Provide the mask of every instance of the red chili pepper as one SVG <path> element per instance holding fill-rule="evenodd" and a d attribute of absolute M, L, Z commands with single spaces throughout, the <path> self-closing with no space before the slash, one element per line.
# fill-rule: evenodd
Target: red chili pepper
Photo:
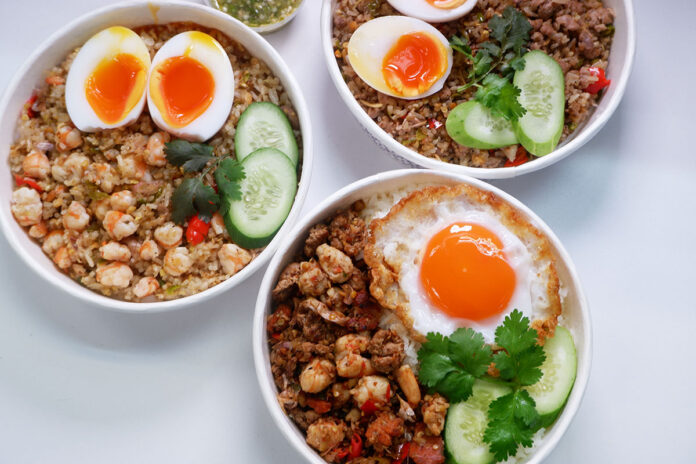
<path fill-rule="evenodd" d="M 589 70 L 590 73 L 598 78 L 598 80 L 590 85 L 583 90 L 591 94 L 596 94 L 603 89 L 607 87 L 611 84 L 611 80 L 606 79 L 605 70 L 601 68 L 595 67 L 590 67 Z"/>
<path fill-rule="evenodd" d="M 35 112 L 32 108 L 32 107 L 38 98 L 36 94 L 34 94 L 25 102 L 25 106 L 28 118 L 33 118 L 37 116 L 36 110 Z"/>
<path fill-rule="evenodd" d="M 350 451 L 348 447 L 347 447 L 339 449 L 336 453 L 336 458 L 339 459 L 343 459 L 348 456 L 348 455 Z"/>
<path fill-rule="evenodd" d="M 386 396 L 387 400 L 389 400 L 391 396 L 391 386 L 389 383 L 386 390 Z"/>
<path fill-rule="evenodd" d="M 371 415 L 378 410 L 377 406 L 375 404 L 372 400 L 368 399 L 361 407 L 360 409 L 367 415 Z"/>
<path fill-rule="evenodd" d="M 409 452 L 411 443 L 407 442 L 402 445 L 400 449 L 398 458 L 392 461 L 392 464 L 402 464 L 404 460 L 408 457 Z"/>
<path fill-rule="evenodd" d="M 280 340 L 281 338 L 281 334 L 279 333 L 275 333 L 271 334 L 271 337 L 276 340 Z"/>
<path fill-rule="evenodd" d="M 29 178 L 23 177 L 17 174 L 14 174 L 15 181 L 18 186 L 26 185 L 27 186 L 38 191 L 40 193 L 44 192 L 42 188 L 39 184 L 33 180 Z"/>
<path fill-rule="evenodd" d="M 432 118 L 428 120 L 428 127 L 431 129 L 438 129 L 443 126 L 443 123 L 434 118 Z"/>
<path fill-rule="evenodd" d="M 323 414 L 331 410 L 331 403 L 327 401 L 312 398 L 308 398 L 307 403 L 314 411 L 320 414 Z"/>
<path fill-rule="evenodd" d="M 513 161 L 507 160 L 503 167 L 513 167 L 518 166 L 525 163 L 529 161 L 528 152 L 520 145 L 517 150 L 515 159 Z"/>
<path fill-rule="evenodd" d="M 196 245 L 202 242 L 205 238 L 210 228 L 210 224 L 204 221 L 197 215 L 190 219 L 186 231 L 186 238 L 188 242 L 192 245 Z"/>
<path fill-rule="evenodd" d="M 354 433 L 351 439 L 351 442 L 349 458 L 354 459 L 360 456 L 363 446 L 363 442 L 361 437 L 356 433 Z"/>

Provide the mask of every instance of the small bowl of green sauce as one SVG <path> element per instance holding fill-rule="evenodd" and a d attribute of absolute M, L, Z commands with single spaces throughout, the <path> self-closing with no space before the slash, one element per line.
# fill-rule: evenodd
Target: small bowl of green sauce
<path fill-rule="evenodd" d="M 207 0 L 207 3 L 212 7 L 220 10 L 239 20 L 259 33 L 266 33 L 279 29 L 288 23 L 296 14 L 303 0 Z"/>

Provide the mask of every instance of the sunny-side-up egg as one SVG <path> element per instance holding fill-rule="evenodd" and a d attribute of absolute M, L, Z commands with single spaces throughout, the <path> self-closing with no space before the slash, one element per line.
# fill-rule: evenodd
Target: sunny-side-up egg
<path fill-rule="evenodd" d="M 388 0 L 392 7 L 405 15 L 421 19 L 429 22 L 436 23 L 452 21 L 461 18 L 470 12 L 477 5 L 477 0 Z"/>
<path fill-rule="evenodd" d="M 490 194 L 469 186 L 428 187 L 413 193 L 399 203 L 383 218 L 372 221 L 364 259 L 372 269 L 371 292 L 383 306 L 394 310 L 419 342 L 427 332 L 437 332 L 448 335 L 460 327 L 469 327 L 481 332 L 488 343 L 494 342 L 496 328 L 513 309 L 518 309 L 533 322 L 533 326 L 545 334 L 552 332 L 561 309 L 558 278 L 548 241 L 520 213 Z"/>
<path fill-rule="evenodd" d="M 232 106 L 234 94 L 234 74 L 228 55 L 218 41 L 209 35 L 198 31 L 189 31 L 174 36 L 162 46 L 153 59 L 148 82 L 148 106 L 152 119 L 160 128 L 181 138 L 193 141 L 204 141 L 210 138 L 221 128 L 228 118 Z"/>
<path fill-rule="evenodd" d="M 67 111 L 73 123 L 79 130 L 87 132 L 124 126 L 135 121 L 141 113 L 145 102 L 147 75 L 150 64 L 150 57 L 147 47 L 138 35 L 130 29 L 115 25 L 97 33 L 84 44 L 73 61 L 66 80 L 65 96 Z"/>
<path fill-rule="evenodd" d="M 369 21 L 361 25 L 353 34 L 348 44 L 348 60 L 359 77 L 375 90 L 391 96 L 406 99 L 414 99 L 426 97 L 441 90 L 452 69 L 452 50 L 446 38 L 433 26 L 421 20 L 405 16 L 384 16 Z"/>

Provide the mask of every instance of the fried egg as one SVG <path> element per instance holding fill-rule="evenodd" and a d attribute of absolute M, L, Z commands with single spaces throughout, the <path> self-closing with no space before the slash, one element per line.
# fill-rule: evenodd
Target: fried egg
<path fill-rule="evenodd" d="M 477 5 L 477 0 L 388 0 L 391 6 L 404 15 L 418 18 L 431 23 L 436 23 L 452 21 L 460 18 L 469 13 Z"/>
<path fill-rule="evenodd" d="M 181 138 L 193 141 L 204 141 L 210 138 L 224 125 L 230 113 L 234 95 L 234 74 L 228 55 L 218 41 L 209 35 L 198 31 L 189 31 L 174 36 L 162 46 L 153 59 L 148 82 L 148 106 L 152 119 L 160 128 Z"/>
<path fill-rule="evenodd" d="M 405 16 L 384 16 L 369 21 L 361 25 L 353 34 L 348 44 L 348 60 L 359 77 L 375 90 L 391 96 L 406 99 L 414 99 L 426 97 L 441 90 L 452 69 L 452 50 L 447 39 L 433 26 L 421 20 Z"/>
<path fill-rule="evenodd" d="M 132 30 L 119 26 L 114 26 L 97 33 L 82 46 L 72 63 L 66 80 L 65 99 L 68 113 L 73 123 L 79 130 L 87 132 L 124 126 L 133 122 L 140 116 L 145 102 L 147 76 L 150 63 L 150 57 L 147 47 L 139 36 Z"/>
<path fill-rule="evenodd" d="M 488 344 L 494 341 L 496 327 L 515 309 L 520 310 L 543 336 L 552 333 L 561 310 L 558 279 L 548 240 L 519 212 L 492 194 L 467 185 L 428 187 L 415 191 L 395 205 L 387 215 L 370 223 L 365 259 L 371 270 L 371 293 L 384 306 L 395 311 L 417 341 L 422 341 L 428 332 L 437 332 L 448 335 L 460 327 L 469 327 L 482 333 Z"/>

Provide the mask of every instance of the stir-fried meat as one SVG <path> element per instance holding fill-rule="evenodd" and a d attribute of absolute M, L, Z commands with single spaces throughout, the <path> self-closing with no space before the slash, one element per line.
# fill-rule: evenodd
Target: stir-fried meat
<path fill-rule="evenodd" d="M 372 356 L 371 360 L 374 367 L 378 372 L 389 373 L 401 366 L 405 356 L 404 347 L 404 343 L 400 336 L 393 330 L 380 330 L 375 333 L 370 342 L 368 349 Z"/>
<path fill-rule="evenodd" d="M 283 301 L 295 295 L 297 291 L 297 285 L 300 272 L 300 264 L 296 262 L 293 262 L 284 269 L 281 273 L 277 284 L 272 293 L 272 297 L 273 301 Z"/>

